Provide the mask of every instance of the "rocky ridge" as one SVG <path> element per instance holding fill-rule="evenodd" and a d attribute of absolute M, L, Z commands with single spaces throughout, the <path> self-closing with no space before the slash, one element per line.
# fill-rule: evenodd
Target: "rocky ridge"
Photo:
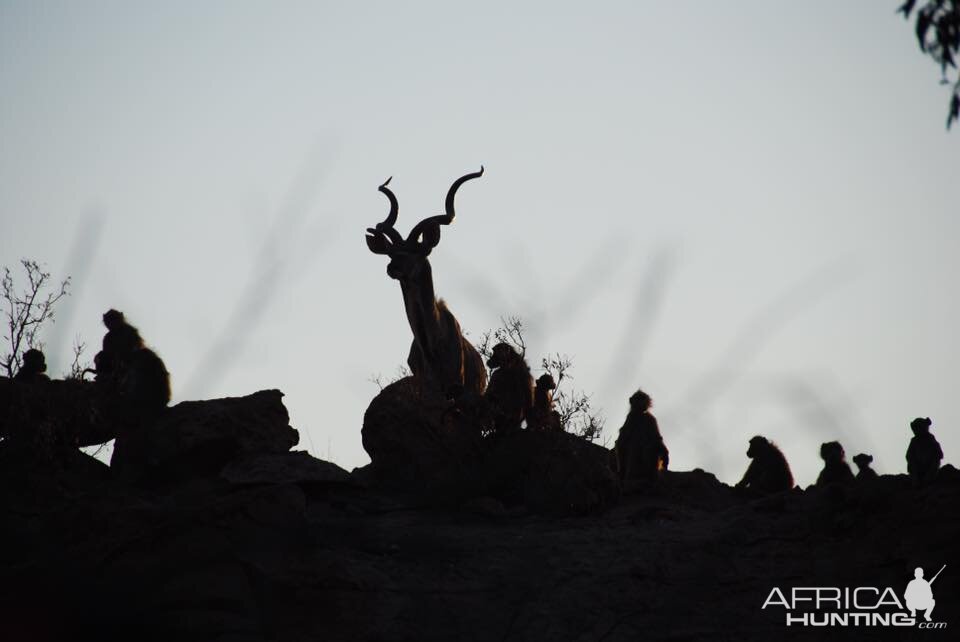
<path fill-rule="evenodd" d="M 126 462 L 111 469 L 70 447 L 51 452 L 9 437 L 0 443 L 0 614 L 5 640 L 714 640 L 823 639 L 823 631 L 785 626 L 783 608 L 761 608 L 773 586 L 892 586 L 900 593 L 917 565 L 931 570 L 949 564 L 935 586 L 939 613 L 950 625 L 960 603 L 960 573 L 950 572 L 960 535 L 960 473 L 947 465 L 932 485 L 915 489 L 904 476 L 883 476 L 875 483 L 758 497 L 736 491 L 704 471 L 668 472 L 658 484 L 622 488 L 601 471 L 606 452 L 566 435 L 519 434 L 486 444 L 465 440 L 476 458 L 459 467 L 428 468 L 450 445 L 437 414 L 420 414 L 421 430 L 395 405 L 373 403 L 364 423 L 364 442 L 393 443 L 391 455 L 353 473 L 291 449 L 297 441 L 277 390 L 245 397 L 178 404 L 154 425 L 131 427 L 117 448 Z M 913 639 L 918 630 L 831 629 L 831 639 Z M 421 454 L 411 466 L 431 473 L 426 482 L 402 466 L 404 451 Z M 63 408 L 41 412 L 48 427 Z M 391 422 L 395 431 L 415 433 L 407 440 L 388 435 Z M 15 409 L 7 391 L 0 384 L 0 401 Z M 10 410 L 0 420 L 11 427 Z"/>

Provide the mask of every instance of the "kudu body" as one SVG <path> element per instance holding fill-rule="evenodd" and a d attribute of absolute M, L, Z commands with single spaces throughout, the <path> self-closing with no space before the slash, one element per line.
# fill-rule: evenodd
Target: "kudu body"
<path fill-rule="evenodd" d="M 444 215 L 429 217 L 419 222 L 404 239 L 394 227 L 398 213 L 398 201 L 388 186 L 390 178 L 377 189 L 389 198 L 391 208 L 386 220 L 367 230 L 366 242 L 371 252 L 390 256 L 386 274 L 400 283 L 406 313 L 413 335 L 413 340 L 407 362 L 416 379 L 448 396 L 467 394 L 482 395 L 486 387 L 486 371 L 482 358 L 472 344 L 464 338 L 459 324 L 442 299 L 436 299 L 428 255 L 440 240 L 440 225 L 449 225 L 455 217 L 454 200 L 456 192 L 464 182 L 482 176 L 482 166 L 480 171 L 462 176 L 452 184 L 446 197 Z"/>

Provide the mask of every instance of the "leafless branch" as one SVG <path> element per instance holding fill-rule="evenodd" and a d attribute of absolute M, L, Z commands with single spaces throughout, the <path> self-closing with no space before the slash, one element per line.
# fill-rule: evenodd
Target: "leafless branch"
<path fill-rule="evenodd" d="M 590 396 L 584 392 L 573 390 L 568 391 L 561 388 L 563 381 L 574 379 L 570 373 L 574 363 L 569 356 L 557 353 L 541 358 L 541 369 L 552 376 L 556 387 L 553 396 L 554 403 L 564 430 L 593 442 L 601 436 L 604 424 L 604 420 L 599 412 L 592 409 Z M 490 356 L 494 345 L 503 342 L 511 345 L 525 357 L 526 345 L 524 337 L 524 326 L 521 318 L 516 316 L 501 317 L 501 327 L 484 332 L 477 347 L 479 352 L 486 358 Z"/>
<path fill-rule="evenodd" d="M 81 341 L 79 336 L 75 338 L 72 348 L 73 358 L 68 372 L 65 376 L 65 379 L 70 380 L 83 381 L 85 376 L 86 372 L 90 371 L 92 364 L 88 361 L 83 361 L 83 354 L 86 348 L 86 343 Z"/>
<path fill-rule="evenodd" d="M 522 357 L 526 357 L 526 346 L 523 334 L 524 330 L 522 318 L 515 316 L 508 316 L 500 318 L 501 326 L 495 329 L 486 331 L 481 335 L 481 339 L 477 347 L 478 352 L 487 360 L 491 355 L 493 347 L 499 343 L 507 343 L 516 349 Z"/>
<path fill-rule="evenodd" d="M 10 268 L 5 266 L 0 284 L 0 297 L 3 301 L 7 333 L 4 338 L 7 342 L 7 348 L 0 364 L 6 370 L 7 376 L 12 377 L 21 366 L 23 352 L 29 349 L 43 347 L 37 340 L 37 335 L 47 322 L 54 323 L 54 308 L 58 301 L 69 294 L 70 276 L 51 289 L 51 274 L 43 270 L 38 262 L 27 259 L 21 259 L 20 263 L 26 275 L 27 285 L 21 292 L 17 290 Z"/>
<path fill-rule="evenodd" d="M 412 376 L 412 373 L 406 365 L 401 364 L 397 366 L 394 376 L 385 383 L 384 384 L 385 378 L 381 373 L 372 374 L 368 379 L 368 381 L 376 385 L 380 391 L 389 385 L 407 377 Z"/>
<path fill-rule="evenodd" d="M 560 388 L 564 379 L 573 379 L 569 372 L 572 367 L 572 359 L 568 356 L 557 353 L 543 358 L 541 364 L 541 368 L 553 377 L 556 385 L 553 396 L 555 407 L 560 417 L 560 421 L 565 431 L 575 434 L 590 441 L 594 441 L 601 436 L 605 421 L 601 414 L 592 408 L 590 395 L 584 392 L 571 389 L 569 392 Z"/>

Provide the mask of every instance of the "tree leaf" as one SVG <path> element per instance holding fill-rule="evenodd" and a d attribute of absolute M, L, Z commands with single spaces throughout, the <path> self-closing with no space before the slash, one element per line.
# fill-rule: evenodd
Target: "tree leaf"
<path fill-rule="evenodd" d="M 914 7 L 916 0 L 906 0 L 897 10 L 897 12 L 903 13 L 905 19 L 908 19 L 910 14 Z"/>

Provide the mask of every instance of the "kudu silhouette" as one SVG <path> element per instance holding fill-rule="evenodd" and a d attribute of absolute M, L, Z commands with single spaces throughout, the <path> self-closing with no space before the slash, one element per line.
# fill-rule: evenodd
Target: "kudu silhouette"
<path fill-rule="evenodd" d="M 483 176 L 482 165 L 480 171 L 464 175 L 452 183 L 446 197 L 445 214 L 426 218 L 419 222 L 404 239 L 394 227 L 398 216 L 398 200 L 388 186 L 390 178 L 377 188 L 390 200 L 390 211 L 385 220 L 375 226 L 367 229 L 366 242 L 371 252 L 390 256 L 386 274 L 400 283 L 406 313 L 413 335 L 413 340 L 407 362 L 412 373 L 421 384 L 451 397 L 467 394 L 481 396 L 486 388 L 487 376 L 482 358 L 472 344 L 463 337 L 459 324 L 442 299 L 438 300 L 435 295 L 431 266 L 427 257 L 440 241 L 441 225 L 449 225 L 455 218 L 454 200 L 457 191 L 464 182 Z"/>

